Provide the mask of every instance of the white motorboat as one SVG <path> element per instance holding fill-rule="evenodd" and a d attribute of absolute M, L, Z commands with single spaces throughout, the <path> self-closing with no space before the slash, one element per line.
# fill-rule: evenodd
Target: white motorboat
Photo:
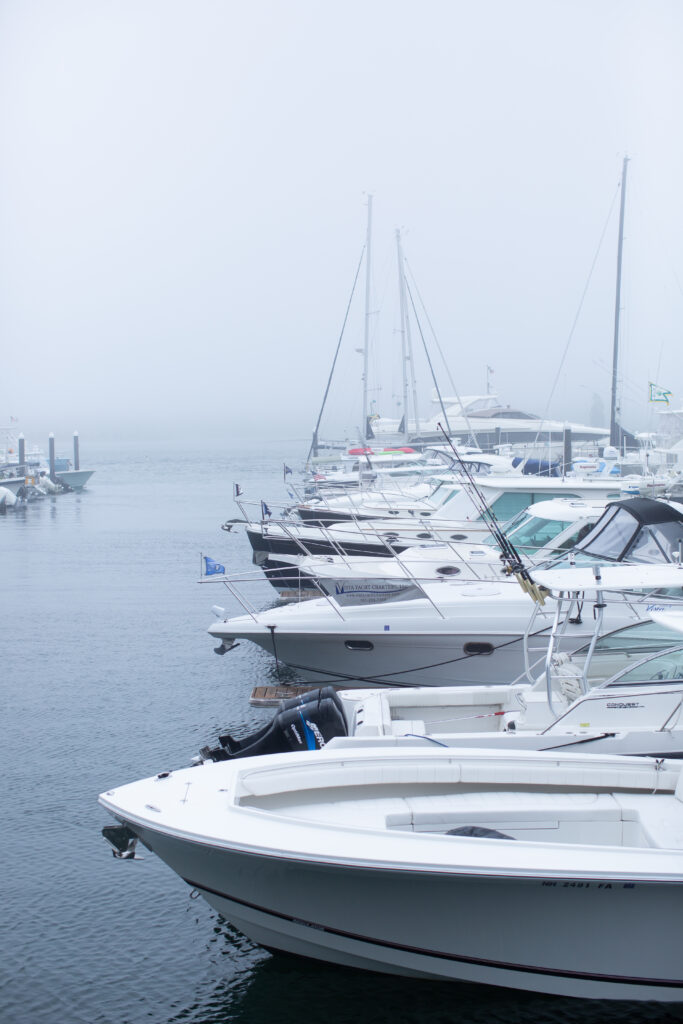
<path fill-rule="evenodd" d="M 246 936 L 265 947 L 338 964 L 417 978 L 467 981 L 584 998 L 683 1001 L 683 783 L 681 761 L 553 753 L 465 751 L 431 745 L 425 749 L 335 749 L 214 763 L 168 772 L 102 793 L 99 803 L 121 823 L 103 830 L 119 856 L 131 858 L 139 839 Z"/>
<path fill-rule="evenodd" d="M 609 427 L 595 427 L 573 422 L 547 419 L 503 404 L 499 396 L 494 393 L 482 395 L 444 396 L 441 400 L 435 392 L 431 401 L 436 411 L 428 421 L 419 425 L 413 421 L 403 433 L 410 444 L 428 444 L 440 441 L 443 436 L 439 426 L 447 418 L 452 438 L 458 435 L 485 448 L 503 444 L 562 444 L 565 435 L 569 430 L 574 441 L 602 443 L 609 434 Z M 373 433 L 379 443 L 389 443 L 401 433 L 398 420 L 379 418 L 373 423 Z"/>
<path fill-rule="evenodd" d="M 303 680 L 332 685 L 420 685 L 441 686 L 509 681 L 526 670 L 528 658 L 525 640 L 533 603 L 530 595 L 517 586 L 514 577 L 461 581 L 449 575 L 438 581 L 420 584 L 423 598 L 341 607 L 331 596 L 217 621 L 208 630 L 221 641 L 217 653 L 229 651 L 237 640 L 249 639 L 295 669 Z M 677 558 L 683 538 L 683 515 L 669 503 L 647 499 L 633 499 L 612 504 L 571 556 L 578 563 L 606 564 L 605 580 L 621 559 L 666 564 L 640 564 L 635 594 L 609 604 L 607 615 L 610 629 L 647 617 L 652 610 L 674 607 L 681 598 L 680 584 L 657 583 L 657 570 L 683 580 L 683 565 L 665 560 Z M 545 657 L 548 632 L 555 612 L 548 604 L 539 610 L 532 630 L 534 657 Z M 567 619 L 566 651 L 578 648 L 571 636 L 582 636 L 581 614 L 572 614 Z M 578 583 L 570 589 L 581 591 L 584 587 Z M 540 580 L 539 570 L 533 570 L 534 579 Z"/>
<path fill-rule="evenodd" d="M 432 476 L 442 473 L 452 461 L 436 450 L 418 452 L 408 447 L 403 449 L 384 450 L 375 451 L 369 448 L 353 450 L 334 456 L 318 456 L 310 460 L 308 474 L 304 480 L 307 490 L 311 488 L 320 493 L 319 502 L 323 505 L 329 500 L 336 502 L 345 498 L 345 492 L 365 492 L 386 488 L 393 489 L 428 483 Z M 335 492 L 330 500 L 325 495 L 331 491 Z M 501 460 L 501 465 L 510 463 L 508 459 Z M 361 495 L 353 494 L 357 501 Z"/>
<path fill-rule="evenodd" d="M 244 523 L 245 530 L 253 550 L 255 563 L 260 564 L 274 554 L 339 554 L 390 557 L 422 541 L 480 541 L 489 534 L 479 509 L 474 506 L 468 489 L 450 477 L 445 481 L 450 492 L 437 511 L 420 510 L 414 503 L 404 510 L 398 502 L 395 516 L 346 522 L 323 526 L 306 525 L 293 518 Z M 520 512 L 537 502 L 561 498 L 588 501 L 615 501 L 623 497 L 618 487 L 608 477 L 595 479 L 526 477 L 511 475 L 507 477 L 483 477 L 475 480 L 481 502 L 501 524 L 507 523 Z M 226 530 L 234 530 L 237 519 L 224 524 Z"/>
<path fill-rule="evenodd" d="M 427 517 L 436 513 L 454 494 L 454 487 L 459 489 L 463 482 L 463 467 L 474 476 L 493 474 L 522 476 L 521 467 L 514 470 L 512 458 L 474 451 L 462 451 L 457 454 L 458 464 L 453 454 L 436 451 L 430 464 L 432 468 L 429 475 L 424 474 L 415 482 L 379 479 L 366 489 L 328 496 L 324 493 L 296 505 L 293 510 L 305 522 L 313 525 L 381 518 L 389 516 L 403 518 L 418 516 Z"/>
<path fill-rule="evenodd" d="M 441 542 L 425 543 L 409 548 L 392 558 L 384 558 L 338 555 L 270 555 L 260 566 L 269 582 L 280 591 L 297 589 L 311 593 L 327 592 L 341 605 L 420 597 L 420 583 L 450 577 L 462 579 L 495 579 L 506 573 L 494 535 L 487 534 L 477 543 Z M 518 553 L 529 563 L 540 563 L 572 548 L 584 538 L 605 510 L 605 503 L 563 499 L 535 503 L 512 519 L 502 531 Z"/>
<path fill-rule="evenodd" d="M 683 758 L 683 613 L 652 613 L 654 618 L 602 635 L 606 592 L 596 592 L 594 629 L 585 638 L 590 641 L 571 656 L 561 650 L 567 616 L 562 603 L 574 605 L 575 592 L 556 591 L 556 625 L 551 631 L 544 669 L 535 682 L 510 680 L 506 684 L 337 691 L 330 686 L 285 700 L 269 724 L 250 736 L 237 740 L 229 732 L 219 736 L 218 746 L 201 748 L 200 759 L 220 760 L 323 747 L 436 743 L 449 746 L 506 749 L 559 749 Z M 635 567 L 622 567 L 611 574 L 621 576 L 623 590 L 632 589 Z"/>

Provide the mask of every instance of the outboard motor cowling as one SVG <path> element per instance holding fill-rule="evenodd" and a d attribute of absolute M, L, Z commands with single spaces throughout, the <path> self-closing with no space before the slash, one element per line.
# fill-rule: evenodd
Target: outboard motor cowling
<path fill-rule="evenodd" d="M 333 737 L 349 735 L 342 703 L 333 687 L 326 687 L 301 696 L 284 700 L 270 723 L 244 739 L 238 741 L 228 734 L 219 735 L 219 746 L 214 748 L 205 747 L 200 750 L 200 759 L 216 761 L 269 754 L 320 749 Z"/>

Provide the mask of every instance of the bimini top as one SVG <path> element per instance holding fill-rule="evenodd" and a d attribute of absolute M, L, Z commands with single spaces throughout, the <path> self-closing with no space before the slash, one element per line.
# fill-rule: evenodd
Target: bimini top
<path fill-rule="evenodd" d="M 658 524 L 664 522 L 683 522 L 683 504 L 645 497 L 634 497 L 611 502 L 608 507 L 624 508 L 643 525 Z"/>
<path fill-rule="evenodd" d="M 651 563 L 677 561 L 683 548 L 683 505 L 655 499 L 637 497 L 612 502 L 590 532 L 575 548 L 576 564 L 585 564 L 596 560 L 640 562 Z"/>

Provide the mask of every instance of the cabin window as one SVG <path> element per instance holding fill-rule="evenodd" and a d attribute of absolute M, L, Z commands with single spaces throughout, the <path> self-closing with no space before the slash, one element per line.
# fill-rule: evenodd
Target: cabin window
<path fill-rule="evenodd" d="M 364 640 L 345 640 L 345 648 L 351 651 L 371 651 L 375 648 L 372 642 Z"/>
<path fill-rule="evenodd" d="M 506 492 L 499 496 L 491 505 L 491 510 L 500 522 L 507 522 L 529 506 L 537 502 L 560 498 L 579 499 L 579 495 L 567 492 L 523 492 Z"/>
<path fill-rule="evenodd" d="M 493 644 L 486 642 L 472 641 L 464 644 L 464 653 L 471 656 L 486 655 L 492 654 L 494 650 Z"/>
<path fill-rule="evenodd" d="M 440 503 L 443 506 L 459 493 L 460 488 L 453 489 L 443 497 Z"/>

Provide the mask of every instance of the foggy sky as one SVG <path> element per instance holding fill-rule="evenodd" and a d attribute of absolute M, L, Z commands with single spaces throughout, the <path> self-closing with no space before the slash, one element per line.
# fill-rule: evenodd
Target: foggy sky
<path fill-rule="evenodd" d="M 486 363 L 503 401 L 543 414 L 611 206 L 612 214 L 549 414 L 587 421 L 595 392 L 609 408 L 619 178 L 624 154 L 629 155 L 623 294 L 622 420 L 627 427 L 648 428 L 647 381 L 673 389 L 676 405 L 683 405 L 683 227 L 681 130 L 683 7 L 678 0 L 421 0 L 279 0 L 187 0 L 6 0 L 0 7 L 0 305 L 0 425 L 13 416 L 31 440 L 79 429 L 83 438 L 145 436 L 302 437 L 315 421 L 365 234 L 366 193 L 374 194 L 373 393 L 380 413 L 394 414 L 399 383 L 394 229 L 403 228 L 405 253 L 461 394 L 484 392 Z M 359 421 L 363 293 L 358 287 L 324 433 L 332 435 Z M 431 382 L 422 364 L 417 371 L 426 415 Z"/>

